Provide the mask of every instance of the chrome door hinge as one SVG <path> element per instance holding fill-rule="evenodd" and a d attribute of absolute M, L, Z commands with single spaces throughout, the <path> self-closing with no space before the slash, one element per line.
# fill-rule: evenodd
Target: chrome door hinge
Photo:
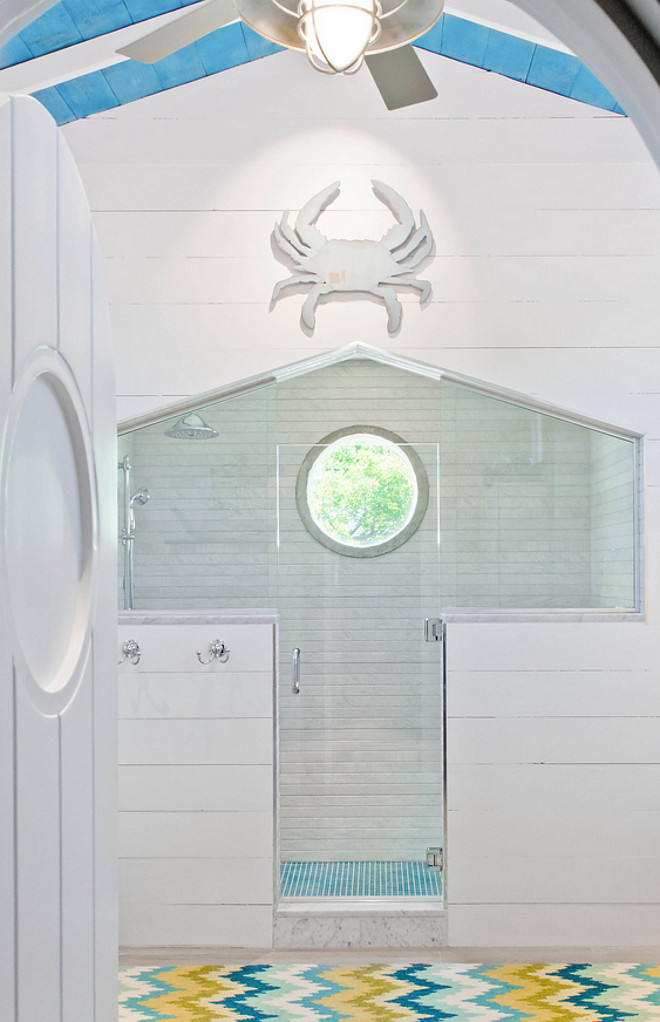
<path fill-rule="evenodd" d="M 426 865 L 429 870 L 441 871 L 443 868 L 443 849 L 439 847 L 429 847 L 426 851 Z"/>
<path fill-rule="evenodd" d="M 438 642 L 442 641 L 442 636 L 443 626 L 441 618 L 427 618 L 424 622 L 424 637 L 426 642 Z"/>

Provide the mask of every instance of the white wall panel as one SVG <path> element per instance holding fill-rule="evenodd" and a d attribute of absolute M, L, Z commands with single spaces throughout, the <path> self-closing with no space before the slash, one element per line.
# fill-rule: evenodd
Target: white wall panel
<path fill-rule="evenodd" d="M 272 669 L 273 626 L 268 624 L 260 625 L 229 625 L 222 623 L 179 626 L 154 624 L 150 625 L 122 625 L 119 630 L 119 647 L 127 639 L 134 638 L 141 644 L 142 656 L 139 664 L 135 665 L 125 662 L 121 665 L 120 676 L 143 672 L 176 673 L 186 672 L 192 676 L 213 676 L 221 686 L 224 676 L 236 672 Z M 200 664 L 195 651 L 200 650 L 206 659 L 209 644 L 219 637 L 230 650 L 229 660 L 225 664 L 213 659 L 209 665 Z"/>
<path fill-rule="evenodd" d="M 497 904 L 505 906 L 516 904 L 550 905 L 555 904 L 660 904 L 660 879 L 656 854 L 613 857 L 607 846 L 602 853 L 587 857 L 583 855 L 535 857 L 462 853 L 453 857 L 451 868 L 451 899 L 462 904 Z"/>
<path fill-rule="evenodd" d="M 558 809 L 550 813 L 543 806 L 529 805 L 524 812 L 495 809 L 449 811 L 450 858 L 494 848 L 501 859 L 523 856 L 535 858 L 549 855 L 572 856 L 589 859 L 602 857 L 603 848 L 613 856 L 660 855 L 660 809 L 645 811 L 619 811 L 614 819 L 612 813 L 606 811 Z"/>
<path fill-rule="evenodd" d="M 571 671 L 593 669 L 595 664 L 610 670 L 641 670 L 654 668 L 655 637 L 652 630 L 642 622 L 617 623 L 615 628 L 611 623 L 591 623 L 586 621 L 571 623 L 479 624 L 477 633 L 473 624 L 456 624 L 451 627 L 451 671 L 483 670 L 532 671 L 540 667 L 544 670 Z"/>
<path fill-rule="evenodd" d="M 448 694 L 448 717 L 499 717 L 505 707 L 508 717 L 587 717 L 592 716 L 633 717 L 660 716 L 660 669 L 634 670 L 629 668 L 613 671 L 604 666 L 602 670 L 554 670 L 548 665 L 536 670 L 456 670 L 452 672 L 452 685 Z"/>
<path fill-rule="evenodd" d="M 62 958 L 63 962 L 62 993 L 63 1017 L 69 1022 L 85 1022 L 94 1017 L 95 985 L 95 945 L 88 937 L 94 928 L 94 738 L 89 722 L 92 718 L 92 686 L 83 684 L 79 697 L 64 710 L 61 719 L 62 741 L 61 768 L 62 857 L 61 875 L 62 891 Z M 93 668 L 90 657 L 85 672 L 88 680 Z"/>
<path fill-rule="evenodd" d="M 39 105 L 29 117 L 15 117 L 13 135 L 14 285 L 15 308 L 14 333 L 14 375 L 16 379 L 25 360 L 37 344 L 58 347 L 57 285 L 57 232 L 58 190 L 57 161 L 58 129 L 50 117 Z M 34 129 L 38 119 L 39 130 Z"/>
<path fill-rule="evenodd" d="M 239 167 L 254 161 L 255 149 L 267 152 L 269 163 L 290 168 L 291 183 L 319 180 L 319 167 L 326 176 L 328 167 L 363 167 L 366 162 L 383 162 L 399 151 L 413 166 L 480 162 L 487 152 L 488 163 L 577 163 L 646 162 L 647 153 L 632 124 L 624 121 L 620 130 L 611 130 L 611 118 L 564 117 L 545 124 L 546 130 L 530 132 L 527 118 L 448 118 L 439 131 L 419 130 L 419 124 L 411 120 L 362 119 L 354 129 L 340 125 L 333 131 L 322 125 L 306 125 L 303 139 L 299 117 L 240 119 L 240 108 L 235 105 L 233 117 L 201 119 L 154 119 L 147 134 L 140 119 L 95 118 L 86 132 L 74 124 L 66 130 L 68 140 L 79 164 L 100 163 L 170 164 L 173 152 L 185 153 L 187 163 Z M 486 89 L 496 88 L 499 83 L 484 76 Z M 295 160 L 288 141 L 297 139 Z M 225 142 L 231 132 L 231 147 Z M 308 80 L 310 91 L 317 86 Z"/>
<path fill-rule="evenodd" d="M 449 946 L 536 947 L 567 947 L 584 948 L 590 946 L 626 947 L 657 946 L 660 936 L 659 912 L 657 904 L 629 905 L 624 911 L 620 905 L 581 905 L 534 904 L 530 905 L 500 905 L 458 906 L 452 907 L 449 918 Z"/>
<path fill-rule="evenodd" d="M 99 570 L 104 577 L 114 578 L 117 558 L 116 541 L 117 534 L 115 509 L 117 449 L 115 433 L 107 431 L 105 424 L 116 417 L 113 353 L 102 261 L 92 228 L 91 260 L 92 264 L 92 307 L 91 328 L 94 345 L 94 368 L 106 386 L 94 390 L 91 420 L 98 447 L 98 457 L 108 469 L 97 477 L 99 500 Z M 113 963 L 118 933 L 117 866 L 117 788 L 116 769 L 107 771 L 95 788 L 94 836 L 95 840 L 95 906 L 98 920 L 103 922 L 97 928 L 95 943 L 95 1002 L 98 1022 L 113 1022 L 112 1012 L 116 1001 L 115 974 L 105 963 Z M 94 689 L 93 721 L 95 750 L 99 761 L 115 765 L 117 761 L 117 728 L 106 726 L 117 714 L 116 631 L 114 625 L 115 601 L 112 585 L 101 586 L 97 599 L 98 625 L 94 633 L 94 669 L 103 680 Z M 113 627 L 104 628 L 102 622 L 113 622 Z"/>
<path fill-rule="evenodd" d="M 132 624 L 130 612 L 122 615 L 118 643 L 134 637 L 142 649 L 140 664 L 125 663 L 120 667 L 119 792 L 120 820 L 120 940 L 127 944 L 198 944 L 270 946 L 273 893 L 273 624 L 228 624 L 220 618 L 197 625 L 154 615 L 151 623 Z M 200 665 L 194 650 L 207 651 L 210 642 L 219 637 L 231 649 L 229 662 Z"/>
<path fill-rule="evenodd" d="M 194 718 L 252 719 L 257 718 L 272 719 L 273 682 L 271 670 L 239 673 L 223 672 L 220 679 L 215 675 L 192 676 L 184 673 L 141 673 L 133 676 L 127 671 L 122 673 L 119 689 L 119 716 L 128 720 Z"/>
<path fill-rule="evenodd" d="M 272 768 L 268 766 L 233 765 L 229 766 L 172 765 L 168 766 L 119 766 L 119 793 L 121 809 L 127 811 L 169 811 L 173 812 L 196 811 L 200 812 L 213 811 L 257 812 L 272 808 Z"/>
<path fill-rule="evenodd" d="M 59 343 L 61 352 L 77 376 L 79 386 L 86 401 L 91 400 L 92 384 L 92 370 L 88 349 L 93 297 L 92 290 L 91 235 L 89 208 L 76 165 L 68 148 L 63 141 L 57 147 L 59 199 L 67 210 L 66 220 L 58 222 L 58 280 Z"/>
<path fill-rule="evenodd" d="M 60 951 L 61 915 L 60 877 L 62 862 L 59 844 L 61 823 L 59 802 L 60 784 L 57 768 L 53 770 L 51 765 L 60 762 L 60 723 L 57 716 L 42 716 L 27 695 L 16 671 L 16 733 L 16 851 L 17 871 L 16 882 L 17 926 L 16 930 L 18 1005 L 17 1022 L 39 1022 L 53 1011 L 53 1006 L 59 1006 L 62 979 Z M 33 962 L 40 962 L 40 978 L 37 984 L 29 968 Z M 50 765 L 50 770 L 44 772 L 43 763 Z M 51 840 L 42 840 L 46 834 Z"/>
<path fill-rule="evenodd" d="M 15 821 L 13 765 L 14 761 L 14 684 L 10 644 L 5 620 L 0 618 L 0 670 L 3 680 L 0 691 L 0 861 L 5 866 L 0 871 L 0 900 L 5 918 L 4 925 L 0 925 L 0 1016 L 11 1020 L 15 1009 L 14 884 L 15 871 L 14 854 Z M 13 317 L 11 205 L 0 201 L 0 335 L 10 337 Z M 11 195 L 11 107 L 8 102 L 0 103 L 0 137 L 8 142 L 0 148 L 0 195 Z M 0 363 L 0 406 L 6 407 L 12 387 L 12 366 L 10 358 L 1 358 Z"/>
<path fill-rule="evenodd" d="M 120 920 L 120 944 L 130 946 L 178 946 L 197 946 L 269 948 L 272 944 L 272 906 L 203 904 L 205 905 L 152 905 L 146 913 L 143 905 L 129 905 L 122 909 Z"/>
<path fill-rule="evenodd" d="M 598 717 L 593 715 L 586 717 L 535 718 L 531 717 L 454 719 L 449 722 L 447 751 L 449 763 L 531 763 L 660 763 L 660 717 Z"/>
<path fill-rule="evenodd" d="M 239 858 L 188 858 L 122 859 L 120 863 L 120 885 L 122 904 L 141 904 L 147 906 L 157 904 L 194 904 L 198 905 L 225 904 L 259 904 L 271 906 L 273 897 L 272 860 L 270 856 L 263 858 L 246 856 Z"/>
<path fill-rule="evenodd" d="M 207 719 L 181 720 L 124 720 L 121 728 L 119 748 L 120 762 L 125 765 L 140 764 L 272 764 L 272 718 L 212 720 Z"/>
<path fill-rule="evenodd" d="M 570 258 L 536 251 L 530 256 L 516 252 L 479 255 L 438 252 L 425 268 L 425 275 L 434 280 L 434 293 L 426 308 L 435 311 L 434 306 L 450 299 L 456 302 L 551 301 L 553 293 L 561 290 L 565 301 L 623 301 L 637 294 L 645 301 L 652 283 L 658 276 L 660 260 L 657 255 L 636 254 L 627 256 L 624 263 L 617 255 L 575 255 Z M 121 305 L 176 305 L 244 304 L 258 300 L 265 306 L 269 301 L 275 282 L 288 276 L 285 269 L 276 267 L 268 251 L 253 256 L 170 258 L 135 260 L 108 260 L 108 278 L 112 296 L 121 296 Z M 400 299 L 407 305 L 418 305 L 418 295 L 403 292 Z M 428 329 L 438 323 L 436 314 L 426 316 Z M 294 295 L 280 299 L 284 303 L 295 301 Z M 270 232 L 264 231 L 263 238 L 267 239 Z"/>
<path fill-rule="evenodd" d="M 496 806 L 505 811 L 525 813 L 532 807 L 542 806 L 548 812 L 571 810 L 577 812 L 588 811 L 609 812 L 615 820 L 623 811 L 656 811 L 659 805 L 660 771 L 658 764 L 626 764 L 624 769 L 619 763 L 588 763 L 556 764 L 529 763 L 486 764 L 452 765 L 451 782 L 448 792 L 448 805 L 451 810 L 490 811 Z"/>
<path fill-rule="evenodd" d="M 449 626 L 448 720 L 448 754 L 450 943 L 483 944 L 645 944 L 656 939 L 652 910 L 659 898 L 654 865 L 660 852 L 660 803 L 658 799 L 658 714 L 653 634 L 647 625 L 554 624 Z"/>
<path fill-rule="evenodd" d="M 197 858 L 202 847 L 210 858 L 251 857 L 262 857 L 263 849 L 271 847 L 273 836 L 273 821 L 272 806 L 266 811 L 257 812 L 241 811 L 224 813 L 195 809 L 178 812 L 159 811 L 131 812 L 119 812 L 119 853 L 122 858 Z"/>

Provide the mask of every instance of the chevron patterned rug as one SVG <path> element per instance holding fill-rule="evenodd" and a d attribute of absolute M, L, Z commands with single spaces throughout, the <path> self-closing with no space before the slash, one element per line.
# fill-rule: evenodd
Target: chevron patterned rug
<path fill-rule="evenodd" d="M 138 967 L 120 969 L 120 1022 L 201 1022 L 257 1020 L 282 1020 L 286 1022 L 404 1022 L 408 1020 L 455 1020 L 459 1022 L 520 1022 L 531 1019 L 537 1022 L 624 1022 L 629 1019 L 660 1022 L 660 964 L 517 964 L 495 965 L 448 963 L 344 966 L 293 965 L 201 966 L 148 968 Z"/>

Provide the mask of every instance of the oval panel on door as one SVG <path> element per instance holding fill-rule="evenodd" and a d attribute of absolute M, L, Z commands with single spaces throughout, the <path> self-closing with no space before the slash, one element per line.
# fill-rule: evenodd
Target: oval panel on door
<path fill-rule="evenodd" d="M 17 640 L 30 673 L 42 691 L 53 693 L 76 681 L 76 666 L 87 644 L 92 596 L 92 564 L 94 555 L 95 511 L 83 416 L 73 384 L 68 382 L 64 364 L 40 372 L 39 356 L 17 390 L 4 488 L 5 502 L 6 560 L 11 606 Z M 52 349 L 46 358 L 60 362 Z"/>

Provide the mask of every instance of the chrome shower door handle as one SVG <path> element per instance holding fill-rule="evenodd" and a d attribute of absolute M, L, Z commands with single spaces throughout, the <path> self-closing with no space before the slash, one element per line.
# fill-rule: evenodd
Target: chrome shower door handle
<path fill-rule="evenodd" d="M 300 658 L 301 650 L 297 646 L 293 651 L 292 658 L 292 692 L 297 695 L 300 691 Z"/>

